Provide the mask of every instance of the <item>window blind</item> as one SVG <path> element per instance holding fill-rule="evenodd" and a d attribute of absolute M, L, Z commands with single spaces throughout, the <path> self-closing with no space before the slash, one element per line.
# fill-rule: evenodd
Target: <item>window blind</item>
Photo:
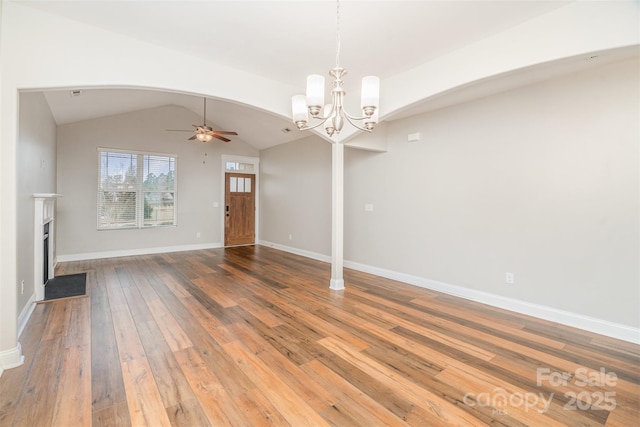
<path fill-rule="evenodd" d="M 99 178 L 97 200 L 97 226 L 98 230 L 170 226 L 177 224 L 177 187 L 176 182 L 177 156 L 116 150 L 99 149 Z"/>

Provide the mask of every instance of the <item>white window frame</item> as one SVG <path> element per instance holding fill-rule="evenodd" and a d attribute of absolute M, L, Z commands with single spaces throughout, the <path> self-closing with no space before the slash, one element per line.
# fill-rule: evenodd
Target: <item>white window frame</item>
<path fill-rule="evenodd" d="M 96 215 L 96 225 L 98 231 L 125 230 L 154 228 L 165 227 L 176 227 L 178 224 L 177 211 L 178 213 L 178 156 L 175 154 L 150 152 L 99 147 L 97 148 L 98 166 L 97 171 L 98 175 L 97 186 Z M 134 225 L 128 226 L 101 226 L 99 214 L 101 210 L 101 193 L 104 189 L 101 187 L 102 169 L 101 157 L 103 153 L 118 153 L 137 156 L 137 169 L 136 186 L 129 192 L 135 192 L 136 196 L 136 201 Z M 173 201 L 173 224 L 151 225 L 145 225 L 144 212 L 144 195 L 149 192 L 144 190 L 144 162 L 145 156 L 161 157 L 172 158 L 174 162 L 174 178 Z"/>

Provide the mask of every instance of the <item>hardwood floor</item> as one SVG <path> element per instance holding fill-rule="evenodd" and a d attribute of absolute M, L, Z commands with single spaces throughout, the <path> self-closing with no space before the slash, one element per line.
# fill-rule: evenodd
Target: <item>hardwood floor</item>
<path fill-rule="evenodd" d="M 640 346 L 486 306 L 355 271 L 345 271 L 346 291 L 330 291 L 328 265 L 265 247 L 255 246 L 65 263 L 58 268 L 58 275 L 87 271 L 89 296 L 38 305 L 20 339 L 26 359 L 24 366 L 6 371 L 0 379 L 0 426 L 144 426 L 182 425 L 187 426 L 282 426 L 509 425 L 582 425 L 632 426 L 640 423 Z"/>

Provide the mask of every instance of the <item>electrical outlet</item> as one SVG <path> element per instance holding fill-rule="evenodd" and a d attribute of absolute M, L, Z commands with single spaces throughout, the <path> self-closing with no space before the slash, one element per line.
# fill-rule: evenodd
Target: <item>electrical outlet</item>
<path fill-rule="evenodd" d="M 201 233 L 198 231 L 196 234 L 196 238 L 200 238 L 201 237 Z"/>
<path fill-rule="evenodd" d="M 24 285 L 25 283 L 23 279 L 21 282 L 21 294 L 24 294 Z"/>
<path fill-rule="evenodd" d="M 289 234 L 288 238 L 290 239 L 288 240 L 292 240 L 292 234 Z"/>
<path fill-rule="evenodd" d="M 505 275 L 505 283 L 510 284 L 514 284 L 514 274 L 510 272 L 506 272 Z"/>

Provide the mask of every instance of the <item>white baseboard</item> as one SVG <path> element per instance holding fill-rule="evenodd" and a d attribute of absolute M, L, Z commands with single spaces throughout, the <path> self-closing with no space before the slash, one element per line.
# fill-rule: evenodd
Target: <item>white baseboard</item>
<path fill-rule="evenodd" d="M 4 370 L 20 366 L 24 363 L 24 355 L 22 354 L 21 347 L 20 343 L 18 342 L 15 348 L 3 351 L 0 351 L 0 377 L 4 371 Z"/>
<path fill-rule="evenodd" d="M 24 307 L 18 317 L 18 338 L 20 337 L 28 321 L 36 306 L 35 301 L 35 293 L 33 293 Z"/>
<path fill-rule="evenodd" d="M 206 244 L 182 245 L 163 247 L 145 248 L 98 252 L 74 254 L 65 254 L 57 256 L 57 262 L 63 262 L 87 260 L 140 255 L 186 251 L 207 249 L 224 247 L 222 243 L 208 243 Z"/>
<path fill-rule="evenodd" d="M 476 290 L 384 269 L 348 261 L 344 261 L 345 267 L 428 289 L 477 302 L 523 314 L 611 337 L 634 343 L 640 344 L 640 329 L 550 307 Z"/>
<path fill-rule="evenodd" d="M 331 257 L 326 255 L 300 249 L 279 244 L 267 241 L 261 240 L 257 242 L 258 244 L 280 250 L 302 256 L 316 260 L 329 263 L 331 262 Z"/>
<path fill-rule="evenodd" d="M 437 281 L 345 260 L 344 267 L 364 272 L 435 291 L 523 314 L 573 327 L 633 343 L 640 344 L 640 329 L 612 322 L 537 304 Z M 325 262 L 330 262 L 331 258 L 328 256 L 282 245 L 260 240 L 259 244 Z"/>

